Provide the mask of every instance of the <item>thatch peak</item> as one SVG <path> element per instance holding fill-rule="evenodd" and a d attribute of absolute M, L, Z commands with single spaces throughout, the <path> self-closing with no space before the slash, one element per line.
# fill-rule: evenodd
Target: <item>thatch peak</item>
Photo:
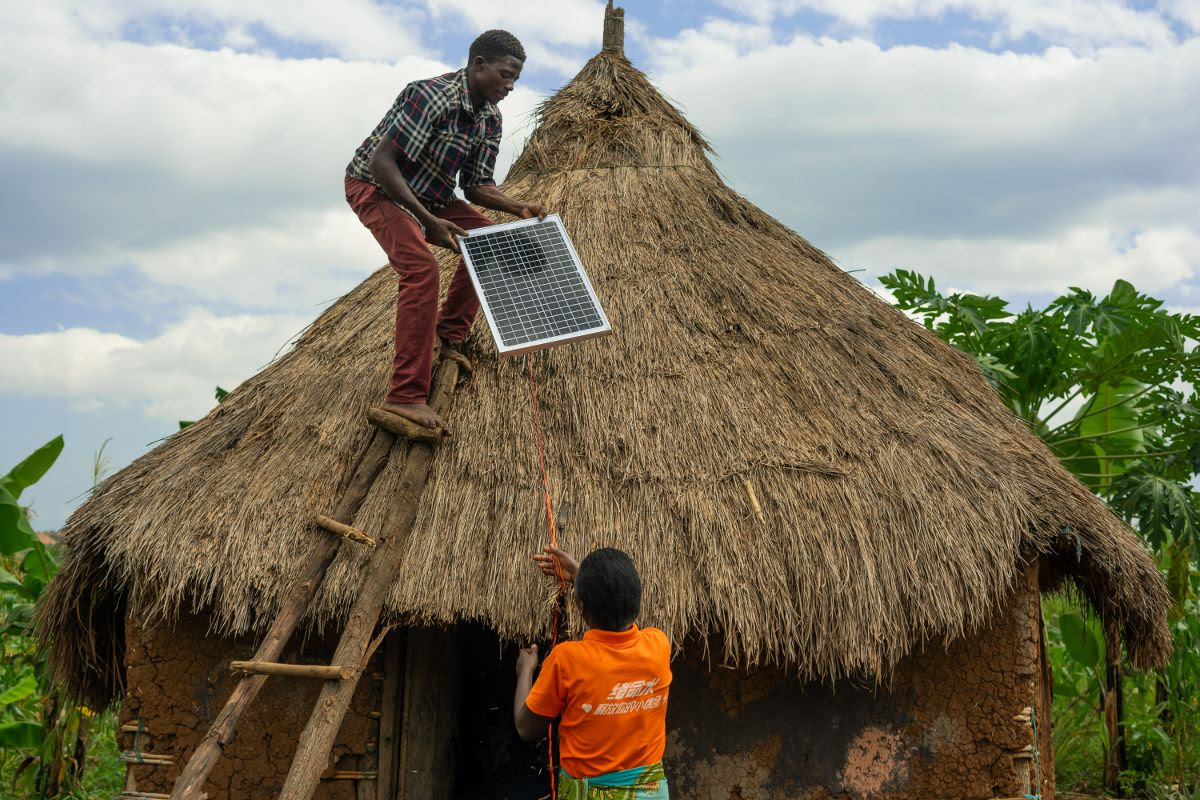
<path fill-rule="evenodd" d="M 509 181 L 531 174 L 627 168 L 658 170 L 676 168 L 701 170 L 707 179 L 721 182 L 708 159 L 710 147 L 698 130 L 653 85 L 645 75 L 634 67 L 620 50 L 604 49 L 587 62 L 579 74 L 538 108 L 539 123 L 509 172 Z"/>
<path fill-rule="evenodd" d="M 624 8 L 614 8 L 612 0 L 608 0 L 605 13 L 602 43 L 602 50 L 619 52 L 623 54 L 624 48 Z"/>
<path fill-rule="evenodd" d="M 730 663 L 782 663 L 803 676 L 827 679 L 864 673 L 879 679 L 912 650 L 980 629 L 1009 597 L 1023 563 L 1042 558 L 1078 586 L 1104 618 L 1121 625 L 1132 664 L 1157 664 L 1169 651 L 1166 592 L 1157 568 L 1134 535 L 1004 407 L 972 361 L 883 302 L 805 240 L 726 187 L 708 161 L 704 139 L 620 52 L 604 50 L 541 108 L 541 121 L 504 184 L 509 195 L 537 200 L 563 216 L 613 325 L 613 335 L 532 356 L 561 543 L 580 554 L 602 545 L 631 552 L 644 576 L 643 621 L 685 637 L 713 637 Z M 364 414 L 385 392 L 391 358 L 396 278 L 385 266 L 323 313 L 288 354 L 240 386 L 213 412 L 103 483 L 62 530 L 69 554 L 40 611 L 57 674 L 78 693 L 101 704 L 119 690 L 121 633 L 126 605 L 144 621 L 190 612 L 207 614 L 216 633 L 265 629 L 313 544 L 312 514 L 333 508 L 370 432 Z M 386 609 L 392 621 L 413 624 L 480 620 L 507 638 L 526 641 L 546 633 L 546 586 L 529 562 L 545 539 L 537 461 L 529 439 L 529 390 L 525 361 L 499 360 L 483 325 L 475 326 L 476 374 L 458 393 L 453 441 L 440 449 Z M 315 624 L 339 624 L 361 584 L 363 553 L 346 550 L 333 565 L 310 617 Z M 391 460 L 353 522 L 360 530 L 380 531 L 401 488 L 400 458 Z M 753 488 L 763 516 L 756 515 L 746 486 Z"/>

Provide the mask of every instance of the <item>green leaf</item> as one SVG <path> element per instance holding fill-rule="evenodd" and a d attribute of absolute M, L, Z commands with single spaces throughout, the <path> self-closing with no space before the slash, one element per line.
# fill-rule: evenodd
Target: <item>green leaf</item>
<path fill-rule="evenodd" d="M 36 599 L 29 588 L 6 569 L 0 566 L 0 591 L 5 591 L 12 592 L 30 599 Z"/>
<path fill-rule="evenodd" d="M 4 485 L 0 485 L 0 553 L 10 555 L 32 547 L 37 540 L 36 535 L 29 523 L 26 513 L 13 495 Z"/>
<path fill-rule="evenodd" d="M 0 632 L 6 635 L 24 635 L 29 631 L 32 621 L 34 607 L 33 603 L 19 603 L 10 608 L 5 622 L 5 626 Z"/>
<path fill-rule="evenodd" d="M 218 403 L 222 403 L 229 395 L 231 393 L 218 385 L 215 389 L 215 393 L 214 396 Z"/>
<path fill-rule="evenodd" d="M 0 693 L 0 708 L 1 708 L 24 699 L 35 693 L 38 689 L 37 678 L 32 674 L 27 674 L 13 686 Z"/>
<path fill-rule="evenodd" d="M 1066 612 L 1060 615 L 1059 623 L 1063 642 L 1068 653 L 1075 662 L 1087 667 L 1096 667 L 1101 660 L 1102 652 L 1098 638 L 1080 614 L 1072 612 Z"/>
<path fill-rule="evenodd" d="M 1065 429 L 1072 434 L 1061 438 L 1058 447 L 1060 457 L 1069 457 L 1065 463 L 1083 482 L 1095 488 L 1103 487 L 1114 477 L 1126 471 L 1146 448 L 1147 436 L 1150 432 L 1141 400 L 1146 394 L 1144 385 L 1131 379 L 1125 379 L 1116 384 L 1100 384 L 1095 393 L 1091 395 L 1077 413 L 1073 424 Z M 1063 447 L 1073 443 L 1075 447 Z"/>
<path fill-rule="evenodd" d="M 20 749 L 36 749 L 41 746 L 43 739 L 43 727 L 39 723 L 19 721 L 15 722 L 0 723 L 0 747 Z"/>
<path fill-rule="evenodd" d="M 45 474 L 58 458 L 63 449 L 64 441 L 61 434 L 39 448 L 21 462 L 6 475 L 0 478 L 0 485 L 7 489 L 15 499 L 19 499 L 22 491 L 35 483 Z"/>
<path fill-rule="evenodd" d="M 1169 542 L 1175 542 L 1190 549 L 1193 558 L 1200 560 L 1200 495 L 1188 484 L 1163 475 L 1164 464 L 1156 462 L 1139 466 L 1120 476 L 1113 484 L 1108 503 L 1127 521 L 1136 525 L 1139 532 L 1155 547 L 1160 547 Z"/>
<path fill-rule="evenodd" d="M 23 584 L 40 596 L 40 591 L 50 580 L 57 570 L 57 562 L 40 540 L 35 542 L 21 562 L 21 569 L 24 574 Z"/>
<path fill-rule="evenodd" d="M 1174 603 L 1170 616 L 1172 622 L 1178 621 L 1184 614 L 1190 591 L 1191 568 L 1188 552 L 1182 541 L 1178 541 L 1169 548 L 1170 566 L 1167 575 L 1167 585 L 1168 591 Z"/>

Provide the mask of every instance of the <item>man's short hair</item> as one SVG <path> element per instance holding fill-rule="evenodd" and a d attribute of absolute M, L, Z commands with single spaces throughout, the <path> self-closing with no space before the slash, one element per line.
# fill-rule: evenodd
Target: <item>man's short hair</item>
<path fill-rule="evenodd" d="M 593 627 L 601 630 L 622 631 L 635 621 L 640 611 L 642 588 L 640 577 L 630 556 L 623 551 L 613 548 L 601 548 L 590 553 L 580 564 L 575 583 L 575 593 L 583 608 L 587 611 Z"/>
<path fill-rule="evenodd" d="M 499 61 L 508 56 L 512 56 L 522 62 L 526 61 L 526 55 L 522 45 L 514 35 L 506 31 L 498 29 L 485 31 L 471 43 L 469 50 L 469 62 L 473 63 L 476 57 L 481 57 L 486 63 L 493 63 Z"/>

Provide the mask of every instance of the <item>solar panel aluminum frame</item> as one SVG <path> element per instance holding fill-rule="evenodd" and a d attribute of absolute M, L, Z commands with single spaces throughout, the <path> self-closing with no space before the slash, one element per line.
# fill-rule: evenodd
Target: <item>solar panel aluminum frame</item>
<path fill-rule="evenodd" d="M 460 251 L 492 333 L 499 355 L 509 357 L 582 340 L 611 334 L 611 325 L 560 217 L 556 214 L 548 214 L 544 220 L 532 218 L 478 228 L 468 232 L 468 236 L 455 236 L 459 243 Z M 493 311 L 483 290 L 479 276 L 464 241 L 473 236 L 487 235 L 509 230 L 531 227 L 546 222 L 554 224 L 578 272 L 579 278 L 599 317 L 601 325 L 581 331 L 571 332 L 506 346 Z"/>

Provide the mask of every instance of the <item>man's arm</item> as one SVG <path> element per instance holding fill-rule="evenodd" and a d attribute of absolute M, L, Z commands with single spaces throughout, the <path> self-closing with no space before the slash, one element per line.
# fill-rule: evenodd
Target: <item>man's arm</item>
<path fill-rule="evenodd" d="M 514 700 L 514 719 L 517 732 L 521 739 L 528 742 L 536 741 L 544 736 L 553 719 L 536 714 L 529 709 L 525 702 L 533 685 L 533 673 L 537 665 L 538 649 L 536 644 L 521 649 L 517 662 L 517 679 Z"/>
<path fill-rule="evenodd" d="M 540 205 L 527 203 L 513 199 L 504 194 L 495 184 L 482 184 L 463 188 L 463 192 L 469 202 L 489 209 L 503 212 L 522 218 L 531 218 L 536 216 L 540 219 L 544 219 L 546 213 Z"/>
<path fill-rule="evenodd" d="M 370 174 L 389 198 L 410 212 L 424 228 L 427 240 L 431 243 L 458 252 L 459 248 L 453 235 L 465 236 L 468 232 L 451 222 L 436 217 L 419 201 L 404 178 L 398 166 L 398 159 L 404 157 L 403 152 L 392 139 L 382 138 L 371 156 L 369 163 Z"/>

